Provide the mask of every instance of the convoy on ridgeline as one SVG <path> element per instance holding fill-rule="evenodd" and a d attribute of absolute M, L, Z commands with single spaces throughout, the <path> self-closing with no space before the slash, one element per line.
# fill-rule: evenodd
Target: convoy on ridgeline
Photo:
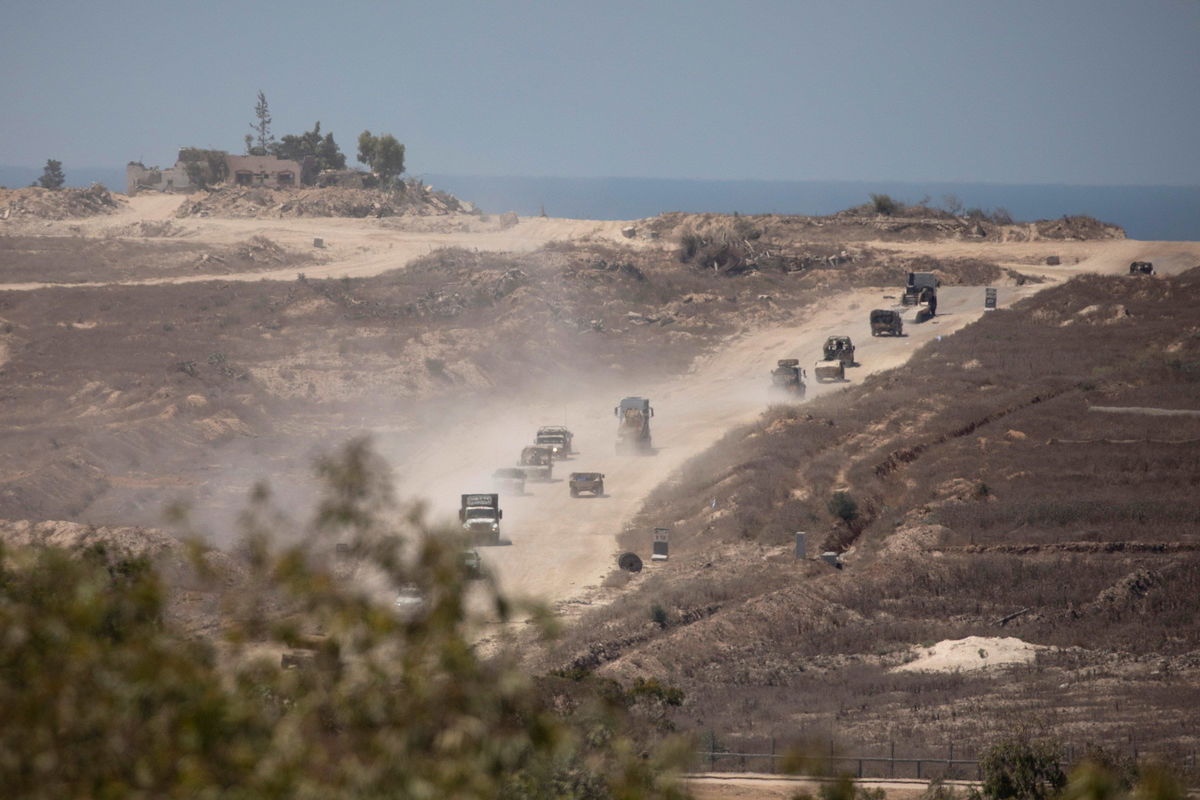
<path fill-rule="evenodd" d="M 516 467 L 500 467 L 492 475 L 493 493 L 462 494 L 459 518 L 471 544 L 496 544 L 500 543 L 500 496 L 524 496 L 529 483 L 552 483 L 555 462 L 569 459 L 576 454 L 573 433 L 563 425 L 547 425 L 537 428 L 533 443 L 522 447 Z M 655 411 L 647 397 L 629 396 L 620 400 L 613 412 L 617 420 L 615 451 L 618 456 L 654 453 L 650 423 Z M 849 335 L 834 334 L 827 337 L 821 349 L 821 358 L 812 367 L 812 376 L 819 383 L 846 381 L 846 368 L 857 367 L 856 348 Z M 770 374 L 769 395 L 773 401 L 802 401 L 806 398 L 808 372 L 802 367 L 800 358 L 781 358 Z M 935 314 L 940 281 L 934 273 L 909 272 L 901 301 L 903 306 L 917 306 L 918 322 Z M 905 336 L 901 309 L 872 309 L 867 317 L 871 336 Z M 593 471 L 573 471 L 567 481 L 570 497 L 586 496 L 605 497 L 605 474 Z M 470 549 L 463 557 L 470 574 L 481 575 L 482 567 L 478 553 Z M 1133 262 L 1129 274 L 1154 274 L 1150 262 Z"/>

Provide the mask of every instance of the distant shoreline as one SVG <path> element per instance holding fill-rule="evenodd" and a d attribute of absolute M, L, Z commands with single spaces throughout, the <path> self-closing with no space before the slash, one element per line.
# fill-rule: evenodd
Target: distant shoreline
<path fill-rule="evenodd" d="M 513 211 L 524 217 L 544 213 L 554 217 L 606 220 L 640 219 L 671 211 L 751 214 L 766 213 L 824 215 L 867 202 L 871 193 L 884 193 L 910 204 L 928 197 L 931 205 L 942 206 L 947 193 L 957 196 L 965 208 L 978 207 L 988 211 L 1003 207 L 1017 220 L 1050 219 L 1078 213 L 1123 226 L 1130 238 L 1154 241 L 1200 241 L 1200 186 L 1101 186 L 877 181 L 799 181 L 614 178 L 496 177 L 426 173 L 417 175 L 426 182 L 451 193 L 489 213 Z M 69 185 L 85 186 L 98 181 L 114 191 L 124 191 L 124 168 L 72 168 L 68 163 L 64 167 Z M 40 168 L 0 166 L 0 184 L 12 188 L 28 185 L 40 175 Z"/>

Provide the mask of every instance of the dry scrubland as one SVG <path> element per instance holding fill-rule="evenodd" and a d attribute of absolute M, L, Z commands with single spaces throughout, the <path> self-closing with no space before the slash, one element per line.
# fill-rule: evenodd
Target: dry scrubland
<path fill-rule="evenodd" d="M 583 619 L 558 650 L 558 663 L 571 674 L 650 675 L 684 690 L 688 699 L 674 716 L 679 727 L 718 730 L 722 745 L 764 753 L 766 736 L 832 738 L 850 753 L 885 753 L 890 742 L 920 753 L 978 749 L 1015 724 L 1027 724 L 1080 746 L 1088 741 L 1143 753 L 1188 754 L 1197 746 L 1195 709 L 1200 706 L 1200 653 L 1196 622 L 1200 603 L 1200 417 L 1090 412 L 1091 406 L 1193 408 L 1200 393 L 1200 269 L 1175 278 L 1154 280 L 1091 276 L 1074 279 L 919 350 L 906 366 L 868 379 L 842 396 L 771 410 L 752 426 L 736 430 L 654 493 L 621 539 L 627 547 L 647 550 L 647 531 L 661 524 L 672 528 L 672 561 L 630 581 L 621 599 Z M 969 636 L 1012 637 L 1047 647 L 1028 665 L 927 674 L 895 670 L 940 642 Z M 811 549 L 843 552 L 844 570 L 792 558 L 792 531 L 808 530 Z M 829 501 L 840 490 L 858 507 L 849 521 L 835 517 Z"/>
<path fill-rule="evenodd" d="M 757 423 L 734 431 L 653 493 L 621 537 L 621 546 L 645 552 L 651 527 L 672 527 L 672 560 L 631 579 L 618 573 L 596 595 L 609 603 L 575 621 L 549 652 L 533 651 L 542 702 L 568 713 L 607 693 L 632 707 L 639 740 L 674 729 L 719 731 L 721 745 L 757 749 L 767 737 L 832 739 L 844 749 L 978 747 L 1018 721 L 1066 739 L 1166 753 L 1195 749 L 1200 667 L 1195 621 L 1200 568 L 1200 418 L 1088 412 L 1089 406 L 1190 407 L 1200 388 L 1199 272 L 1168 278 L 1079 277 L 919 350 L 908 365 L 798 407 L 772 407 Z M 447 213 L 459 207 L 436 193 L 382 214 L 378 198 L 346 192 L 298 197 L 238 191 L 184 202 L 152 220 L 129 217 L 124 201 L 96 192 L 51 196 L 33 189 L 0 194 L 0 280 L 63 284 L 0 294 L 0 407 L 6 461 L 0 467 L 0 520 L 0 538 L 14 544 L 105 545 L 119 553 L 155 555 L 172 584 L 165 606 L 169 623 L 188 636 L 213 636 L 225 626 L 219 601 L 247 587 L 246 552 L 206 556 L 222 583 L 216 591 L 184 567 L 178 541 L 146 527 L 161 524 L 165 505 L 184 498 L 215 543 L 227 543 L 253 481 L 270 475 L 280 504 L 294 511 L 311 504 L 313 457 L 366 430 L 391 452 L 411 453 L 434 432 L 467 426 L 494 403 L 518 404 L 565 390 L 610 401 L 611 386 L 685 378 L 693 364 L 741 333 L 787 328 L 853 289 L 900 286 L 908 269 L 937 270 L 946 285 L 1018 285 L 1071 274 L 1045 269 L 1046 255 L 1082 260 L 1121 230 L 1083 217 L 1010 226 L 912 208 L 887 217 L 856 210 L 824 218 L 667 215 L 637 223 L 629 241 L 578 237 L 517 255 L 447 247 L 411 260 L 390 257 L 389 236 L 398 231 L 471 231 L 513 223 Z M 1013 637 L 1042 647 L 1029 664 L 958 672 L 896 672 L 947 639 Z M 335 230 L 354 248 L 300 249 L 316 230 L 299 218 L 332 214 L 366 217 Z M 844 570 L 791 558 L 791 533 L 809 530 L 810 549 L 843 552 Z M 370 277 L 308 277 L 333 274 L 348 257 Z M 836 491 L 853 501 L 838 520 L 829 504 Z M 282 268 L 297 274 L 287 280 L 246 280 Z M 976 656 L 1001 660 L 996 642 Z"/>
<path fill-rule="evenodd" d="M 257 475 L 283 476 L 282 484 L 305 485 L 313 454 L 361 431 L 381 430 L 403 447 L 407 434 L 429 425 L 454 426 L 457 409 L 538 392 L 540 387 L 596 386 L 683 374 L 695 358 L 739 331 L 786 321 L 830 293 L 858 286 L 895 285 L 911 265 L 929 266 L 928 259 L 861 247 L 842 261 L 831 246 L 794 244 L 744 220 L 702 219 L 686 229 L 706 248 L 733 248 L 724 269 L 715 269 L 673 248 L 624 248 L 602 243 L 560 243 L 521 257 L 454 249 L 436 251 L 400 269 L 365 279 L 305 279 L 303 270 L 321 256 L 280 247 L 264 235 L 239 244 L 211 246 L 165 223 L 132 223 L 151 237 L 0 235 L 6 277 L 17 283 L 30 277 L 64 283 L 179 273 L 223 274 L 231 269 L 296 267 L 298 277 L 289 281 L 219 281 L 180 284 L 80 286 L 0 293 L 0 313 L 6 449 L 13 456 L 0 471 L 0 518 L 85 520 L 105 524 L 159 524 L 164 504 L 185 496 L 228 523 Z M 937 264 L 949 285 L 1002 278 L 999 266 L 978 260 L 952 259 Z M 785 259 L 755 268 L 767 248 L 789 251 Z M 749 230 L 756 253 L 742 250 Z"/>

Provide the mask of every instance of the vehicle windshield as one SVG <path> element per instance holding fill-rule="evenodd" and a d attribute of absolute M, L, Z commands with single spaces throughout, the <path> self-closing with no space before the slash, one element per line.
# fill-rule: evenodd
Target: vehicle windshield
<path fill-rule="evenodd" d="M 560 443 L 564 441 L 564 437 L 560 434 L 542 434 L 537 437 L 538 443 Z"/>
<path fill-rule="evenodd" d="M 494 519 L 495 513 L 493 509 L 487 508 L 470 508 L 466 510 L 466 519 L 484 519 L 489 520 Z"/>

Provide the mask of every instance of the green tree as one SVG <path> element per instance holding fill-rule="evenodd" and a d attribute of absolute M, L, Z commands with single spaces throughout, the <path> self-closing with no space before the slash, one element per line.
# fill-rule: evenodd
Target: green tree
<path fill-rule="evenodd" d="M 263 91 L 259 89 L 255 109 L 256 121 L 250 124 L 253 134 L 247 134 L 245 138 L 247 155 L 268 155 L 276 142 L 270 130 L 272 120 L 267 100 Z"/>
<path fill-rule="evenodd" d="M 367 164 L 383 185 L 389 187 L 394 185 L 395 179 L 404 172 L 405 146 L 397 141 L 394 136 L 387 134 L 376 136 L 372 135 L 369 130 L 365 130 L 359 135 L 357 160 L 361 163 Z"/>
<path fill-rule="evenodd" d="M 167 613 L 172 592 L 149 562 L 95 550 L 73 554 L 55 549 L 5 549 L 0 554 L 0 783 L 13 797 L 158 797 L 533 798 L 673 798 L 681 796 L 670 777 L 684 753 L 633 746 L 621 709 L 600 692 L 572 702 L 570 714 L 555 713 L 560 699 L 539 694 L 539 684 L 506 652 L 484 659 L 475 650 L 479 622 L 468 612 L 461 544 L 454 531 L 426 524 L 423 509 L 396 501 L 385 464 L 360 440 L 318 465 L 323 489 L 311 522 L 298 525 L 273 506 L 269 490 L 260 487 L 243 517 L 236 581 L 212 568 L 223 561 L 196 544 L 190 573 L 172 579 L 223 595 L 225 629 L 219 645 L 183 637 Z M 256 654 L 310 647 L 313 665 L 281 670 L 278 659 Z M 512 606 L 485 580 L 479 598 L 501 622 L 510 618 Z M 421 600 L 400 613 L 393 600 L 402 589 Z"/>
<path fill-rule="evenodd" d="M 58 189 L 62 188 L 65 182 L 65 175 L 63 171 L 61 162 L 53 159 L 48 159 L 44 168 L 43 173 L 36 184 L 47 189 Z"/>
<path fill-rule="evenodd" d="M 312 183 L 316 174 L 325 169 L 344 169 L 346 162 L 345 156 L 335 141 L 332 132 L 321 137 L 320 124 L 318 120 L 311 131 L 306 131 L 298 135 L 284 135 L 272 149 L 271 153 L 281 158 L 295 160 L 303 164 L 306 159 L 312 158 L 311 169 L 302 176 L 303 183 Z"/>
<path fill-rule="evenodd" d="M 205 189 L 225 181 L 228 177 L 228 164 L 223 151 L 197 148 L 184 148 L 179 151 L 179 159 L 183 164 L 190 183 L 199 188 Z"/>

